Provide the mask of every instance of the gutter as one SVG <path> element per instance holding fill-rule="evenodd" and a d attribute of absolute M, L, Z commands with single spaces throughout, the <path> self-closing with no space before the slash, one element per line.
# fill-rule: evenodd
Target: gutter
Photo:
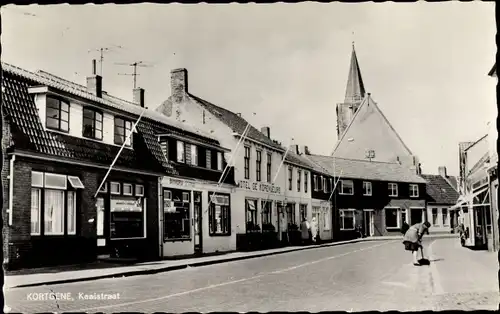
<path fill-rule="evenodd" d="M 9 206 L 8 210 L 9 214 L 8 221 L 9 226 L 13 226 L 13 207 L 14 187 L 14 164 L 16 157 L 16 155 L 12 155 L 12 158 L 10 159 L 9 180 Z"/>

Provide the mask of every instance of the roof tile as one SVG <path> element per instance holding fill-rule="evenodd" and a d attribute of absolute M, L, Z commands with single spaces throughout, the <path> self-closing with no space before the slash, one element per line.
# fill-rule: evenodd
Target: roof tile
<path fill-rule="evenodd" d="M 459 194 L 453 186 L 449 184 L 447 180 L 440 175 L 421 175 L 427 182 L 426 187 L 426 191 L 429 198 L 429 202 L 441 204 L 455 204 L 458 200 Z"/>

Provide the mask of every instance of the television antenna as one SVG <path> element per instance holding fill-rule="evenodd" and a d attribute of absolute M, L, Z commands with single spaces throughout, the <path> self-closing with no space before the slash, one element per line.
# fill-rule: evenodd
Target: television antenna
<path fill-rule="evenodd" d="M 374 157 L 375 159 L 375 151 L 371 149 L 370 149 L 366 151 L 366 153 L 365 157 L 370 160 L 370 163 Z"/>
<path fill-rule="evenodd" d="M 114 64 L 120 65 L 129 66 L 133 67 L 133 73 L 118 73 L 118 75 L 124 75 L 133 76 L 133 79 L 134 89 L 137 87 L 136 81 L 137 83 L 137 76 L 141 74 L 138 74 L 137 71 L 137 67 L 153 67 L 153 65 L 149 65 L 145 63 L 142 61 L 135 61 L 137 62 L 129 63 L 116 63 Z"/>
<path fill-rule="evenodd" d="M 100 74 L 102 77 L 102 70 L 104 57 L 104 53 L 113 52 L 115 48 L 121 49 L 125 48 L 119 45 L 112 45 L 109 47 L 102 47 L 88 50 L 88 53 L 95 51 L 99 52 L 100 56 L 99 60 L 100 66 Z"/>

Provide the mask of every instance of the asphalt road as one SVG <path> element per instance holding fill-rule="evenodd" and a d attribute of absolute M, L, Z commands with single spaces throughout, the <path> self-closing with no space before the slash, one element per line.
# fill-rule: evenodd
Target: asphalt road
<path fill-rule="evenodd" d="M 173 312 L 252 311 L 266 312 L 271 311 L 303 311 L 350 310 L 354 311 L 377 310 L 427 310 L 438 309 L 433 293 L 434 285 L 430 266 L 414 267 L 410 253 L 404 251 L 400 241 L 375 241 L 313 249 L 222 264 L 192 268 L 159 274 L 110 279 L 59 285 L 15 289 L 5 292 L 5 303 L 15 312 L 29 313 L 47 311 L 117 312 L 130 311 L 150 312 L 159 311 Z M 71 294 L 72 300 L 34 300 L 33 294 L 49 292 Z M 103 293 L 116 296 L 116 300 L 83 300 L 79 297 Z"/>

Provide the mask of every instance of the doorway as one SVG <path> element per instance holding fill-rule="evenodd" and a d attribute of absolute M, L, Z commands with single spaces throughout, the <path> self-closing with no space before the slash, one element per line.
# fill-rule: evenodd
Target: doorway
<path fill-rule="evenodd" d="M 98 197 L 96 200 L 96 225 L 97 247 L 97 255 L 102 258 L 109 257 L 110 253 L 108 247 L 108 232 L 105 232 L 105 225 L 108 223 L 105 206 L 105 199 L 102 197 Z"/>
<path fill-rule="evenodd" d="M 411 214 L 410 221 L 411 225 L 415 225 L 414 224 L 423 222 L 423 209 L 419 208 L 412 208 L 411 210 L 410 208 Z"/>
<path fill-rule="evenodd" d="M 363 224 L 364 230 L 365 237 L 366 236 L 374 236 L 374 211 L 372 210 L 364 210 L 363 215 L 364 215 L 363 219 L 364 225 Z"/>
<path fill-rule="evenodd" d="M 196 255 L 201 255 L 203 252 L 203 238 L 202 225 L 203 227 L 202 220 L 202 200 L 201 202 L 202 197 L 201 192 L 197 192 L 193 192 L 194 200 L 194 251 Z"/>

